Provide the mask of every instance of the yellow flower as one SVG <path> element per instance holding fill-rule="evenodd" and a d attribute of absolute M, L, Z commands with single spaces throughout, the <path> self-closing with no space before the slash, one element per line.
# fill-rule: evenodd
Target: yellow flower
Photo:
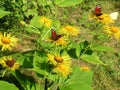
<path fill-rule="evenodd" d="M 107 25 L 105 26 L 103 31 L 108 34 L 109 37 L 112 33 L 110 30 L 111 27 Z"/>
<path fill-rule="evenodd" d="M 46 27 L 50 27 L 52 23 L 52 20 L 43 16 L 44 17 L 41 17 L 38 21 L 44 25 Z"/>
<path fill-rule="evenodd" d="M 112 33 L 118 33 L 120 31 L 118 27 L 111 27 L 110 30 Z"/>
<path fill-rule="evenodd" d="M 70 74 L 72 70 L 71 67 L 65 65 L 59 64 L 58 64 L 56 68 L 54 68 L 53 72 L 55 72 L 62 75 L 64 77 L 65 77 Z"/>
<path fill-rule="evenodd" d="M 27 24 L 23 21 L 20 21 L 20 24 L 24 26 L 25 25 Z"/>
<path fill-rule="evenodd" d="M 105 32 L 110 36 L 111 35 L 115 36 L 116 39 L 119 39 L 120 37 L 120 29 L 117 27 L 113 27 L 105 26 L 105 28 L 104 32 Z"/>
<path fill-rule="evenodd" d="M 56 40 L 55 40 L 50 37 L 45 40 L 48 42 L 50 42 L 56 44 L 54 45 L 59 45 L 66 46 L 67 45 L 66 38 L 64 37 L 60 37 Z"/>
<path fill-rule="evenodd" d="M 80 33 L 80 31 L 78 27 L 75 27 L 68 25 L 64 26 L 60 31 L 60 33 L 65 34 L 68 36 L 78 36 Z"/>
<path fill-rule="evenodd" d="M 2 51 L 7 49 L 10 50 L 11 50 L 11 48 L 16 46 L 18 39 L 13 36 L 11 36 L 11 33 L 7 34 L 6 31 L 4 34 L 0 33 L 0 44 L 2 47 Z"/>
<path fill-rule="evenodd" d="M 102 14 L 102 15 L 96 17 L 98 20 L 99 21 L 104 24 L 108 24 L 107 25 L 111 23 L 115 23 L 114 22 L 110 16 L 111 15 L 106 14 Z"/>
<path fill-rule="evenodd" d="M 55 45 L 61 45 L 65 46 L 67 43 L 62 37 L 57 40 L 56 41 L 51 39 L 51 42 L 55 43 Z"/>
<path fill-rule="evenodd" d="M 59 63 L 66 64 L 64 65 L 69 65 L 70 64 L 71 66 L 71 58 L 66 54 L 61 56 L 60 54 L 47 54 L 48 57 L 51 64 L 53 64 L 55 66 Z"/>
<path fill-rule="evenodd" d="M 13 71 L 19 68 L 20 67 L 19 63 L 17 63 L 15 59 L 14 59 L 9 56 L 5 57 L 2 57 L 0 63 L 1 65 L 9 70 L 12 70 Z"/>
<path fill-rule="evenodd" d="M 112 32 L 116 39 L 119 39 L 120 37 L 120 29 L 117 27 L 111 27 L 110 31 Z"/>
<path fill-rule="evenodd" d="M 71 62 L 71 58 L 66 54 L 62 55 L 58 54 L 49 54 L 47 55 L 50 63 L 51 64 L 54 66 L 53 71 L 54 72 L 63 76 L 65 76 L 69 75 L 72 71 L 71 65 L 72 63 Z"/>
<path fill-rule="evenodd" d="M 84 66 L 80 68 L 82 69 L 82 71 L 86 72 L 90 71 L 90 68 L 88 66 Z"/>
<path fill-rule="evenodd" d="M 120 39 L 120 30 L 119 32 L 114 34 L 114 35 L 116 39 Z"/>

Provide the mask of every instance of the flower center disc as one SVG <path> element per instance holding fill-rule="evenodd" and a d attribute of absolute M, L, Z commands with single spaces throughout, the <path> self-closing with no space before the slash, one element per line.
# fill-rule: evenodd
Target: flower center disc
<path fill-rule="evenodd" d="M 44 19 L 44 22 L 46 23 L 50 22 L 46 19 Z"/>
<path fill-rule="evenodd" d="M 73 27 L 69 26 L 64 27 L 69 31 L 72 31 L 73 29 Z"/>
<path fill-rule="evenodd" d="M 6 38 L 2 38 L 1 41 L 5 44 L 9 44 L 10 43 L 10 39 Z"/>
<path fill-rule="evenodd" d="M 112 29 L 111 27 L 111 32 L 117 33 L 119 30 L 117 27 L 113 27 Z"/>
<path fill-rule="evenodd" d="M 9 67 L 13 67 L 13 66 L 16 61 L 15 59 L 11 60 L 7 60 L 6 63 Z"/>
<path fill-rule="evenodd" d="M 43 17 L 42 19 L 44 23 L 49 23 L 49 19 Z"/>
<path fill-rule="evenodd" d="M 60 63 L 63 62 L 63 58 L 59 56 L 55 56 L 54 59 L 55 61 Z"/>

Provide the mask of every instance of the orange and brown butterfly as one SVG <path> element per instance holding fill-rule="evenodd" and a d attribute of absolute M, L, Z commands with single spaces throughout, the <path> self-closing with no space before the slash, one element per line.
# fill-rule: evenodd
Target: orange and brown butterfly
<path fill-rule="evenodd" d="M 64 35 L 62 34 L 57 34 L 53 28 L 51 31 L 51 39 L 55 41 L 62 37 Z"/>
<path fill-rule="evenodd" d="M 92 12 L 95 17 L 96 16 L 101 16 L 103 14 L 101 8 L 102 7 L 98 4 L 98 6 L 97 4 L 95 8 Z"/>

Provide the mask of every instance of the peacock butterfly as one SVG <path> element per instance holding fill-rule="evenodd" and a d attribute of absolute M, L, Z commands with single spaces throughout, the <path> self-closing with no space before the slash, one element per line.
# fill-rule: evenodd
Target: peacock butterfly
<path fill-rule="evenodd" d="M 99 16 L 103 14 L 102 13 L 101 7 L 98 3 L 98 5 L 96 5 L 95 10 L 94 9 L 93 13 L 95 16 Z"/>
<path fill-rule="evenodd" d="M 56 41 L 57 40 L 63 36 L 61 33 L 60 35 L 56 33 L 54 29 L 52 29 L 51 32 L 51 36 L 52 40 Z"/>

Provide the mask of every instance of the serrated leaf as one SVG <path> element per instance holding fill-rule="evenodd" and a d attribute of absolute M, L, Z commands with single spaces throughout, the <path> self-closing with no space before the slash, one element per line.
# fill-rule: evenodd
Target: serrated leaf
<path fill-rule="evenodd" d="M 92 53 L 94 54 L 90 55 L 85 54 L 80 57 L 81 59 L 90 63 L 95 64 L 101 64 L 105 65 L 99 58 L 97 55 L 98 54 Z"/>
<path fill-rule="evenodd" d="M 14 84 L 6 82 L 7 81 L 0 81 L 0 90 L 19 90 Z"/>
<path fill-rule="evenodd" d="M 71 6 L 79 4 L 83 2 L 83 0 L 56 0 L 56 4 L 61 7 L 64 7 Z"/>

